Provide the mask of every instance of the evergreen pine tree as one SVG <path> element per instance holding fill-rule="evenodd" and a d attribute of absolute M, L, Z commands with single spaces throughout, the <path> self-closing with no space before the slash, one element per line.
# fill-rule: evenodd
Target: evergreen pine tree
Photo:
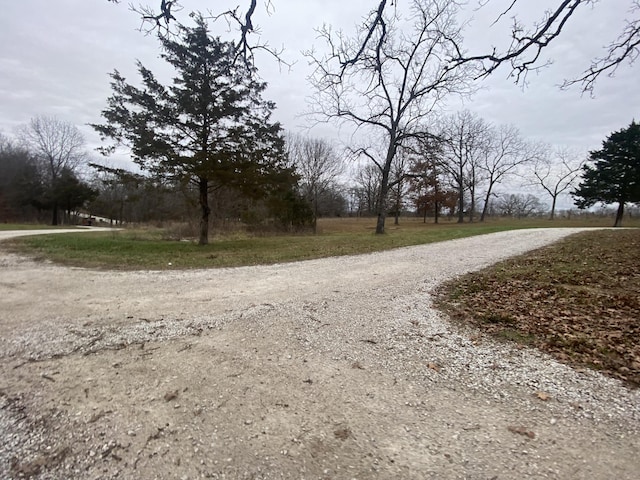
<path fill-rule="evenodd" d="M 597 203 L 619 203 L 614 226 L 620 226 L 624 215 L 624 204 L 630 202 L 635 203 L 640 202 L 640 125 L 633 120 L 629 127 L 613 133 L 603 142 L 602 149 L 590 152 L 590 160 L 594 163 L 583 166 L 582 182 L 572 194 L 575 198 L 575 204 L 580 208 L 587 208 Z"/>
<path fill-rule="evenodd" d="M 237 60 L 234 45 L 210 36 L 205 21 L 198 18 L 195 28 L 180 27 L 180 36 L 162 38 L 162 58 L 175 70 L 176 76 L 168 87 L 161 84 L 151 71 L 138 62 L 138 69 L 142 83 L 141 88 L 131 85 L 117 70 L 111 75 L 113 95 L 108 99 L 108 106 L 102 113 L 107 123 L 93 126 L 104 139 L 112 139 L 131 148 L 134 161 L 144 169 L 181 181 L 187 180 L 197 185 L 201 213 L 199 243 L 208 244 L 210 206 L 209 191 L 220 186 L 230 187 L 251 198 L 265 198 L 274 193 L 283 195 L 295 181 L 294 173 L 284 165 L 284 142 L 280 124 L 271 120 L 274 104 L 261 98 L 267 84 L 258 80 L 255 68 Z M 103 153 L 110 153 L 116 146 L 102 148 Z"/>

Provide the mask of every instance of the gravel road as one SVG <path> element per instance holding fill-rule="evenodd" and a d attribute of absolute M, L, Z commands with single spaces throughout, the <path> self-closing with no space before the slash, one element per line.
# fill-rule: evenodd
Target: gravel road
<path fill-rule="evenodd" d="M 640 393 L 592 371 L 576 371 L 536 351 L 496 343 L 477 330 L 457 328 L 431 306 L 431 293 L 442 281 L 548 244 L 582 229 L 537 229 L 506 232 L 359 256 L 340 257 L 278 265 L 215 270 L 115 272 L 63 267 L 0 253 L 0 478 L 71 479 L 281 479 L 636 479 L 640 470 Z"/>

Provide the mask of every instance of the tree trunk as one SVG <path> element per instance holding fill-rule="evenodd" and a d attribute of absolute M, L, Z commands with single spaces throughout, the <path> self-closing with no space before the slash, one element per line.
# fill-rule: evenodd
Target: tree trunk
<path fill-rule="evenodd" d="M 398 187 L 397 185 L 398 190 L 396 193 L 395 204 L 394 225 L 399 225 L 400 207 L 400 197 L 399 192 L 400 186 L 398 183 Z"/>
<path fill-rule="evenodd" d="M 439 195 L 438 182 L 436 177 L 436 181 L 434 185 L 434 223 L 437 224 L 439 223 L 439 213 L 440 205 L 438 199 L 439 199 Z"/>
<path fill-rule="evenodd" d="M 377 214 L 376 234 L 384 234 L 385 232 L 386 206 L 386 197 L 388 193 L 387 189 L 383 186 L 381 189 L 381 196 L 378 203 Z"/>
<path fill-rule="evenodd" d="M 622 226 L 622 222 L 624 213 L 624 206 L 625 202 L 620 200 L 616 215 L 615 224 L 614 222 L 614 227 L 618 227 Z"/>
<path fill-rule="evenodd" d="M 200 177 L 199 180 L 199 202 L 202 214 L 200 222 L 199 245 L 207 245 L 208 243 L 209 218 L 210 212 L 208 197 L 208 179 Z"/>
<path fill-rule="evenodd" d="M 464 189 L 463 187 L 459 187 L 458 192 L 459 197 L 458 202 L 458 218 L 457 223 L 463 223 L 464 221 Z"/>
<path fill-rule="evenodd" d="M 380 195 L 378 200 L 377 211 L 377 215 L 376 234 L 385 234 L 385 222 L 387 211 L 387 199 L 389 192 L 389 171 L 383 171 L 382 174 L 380 189 Z M 386 163 L 390 164 L 390 161 Z"/>
<path fill-rule="evenodd" d="M 555 212 L 557 197 L 557 195 L 553 195 L 555 196 L 552 196 L 552 205 L 550 215 L 550 220 L 554 220 L 555 216 Z"/>
<path fill-rule="evenodd" d="M 386 216 L 383 212 L 379 211 L 378 214 L 377 219 L 376 230 L 375 234 L 384 234 L 385 232 L 385 216 Z"/>
<path fill-rule="evenodd" d="M 491 195 L 491 184 L 488 189 L 486 194 L 483 208 L 479 222 L 484 222 L 486 215 L 488 211 L 488 208 Z"/>
<path fill-rule="evenodd" d="M 52 212 L 52 225 L 56 227 L 59 223 L 58 212 L 58 205 L 57 201 L 53 201 Z"/>
<path fill-rule="evenodd" d="M 313 194 L 313 216 L 312 223 L 313 233 L 317 235 L 317 222 L 319 209 L 318 202 L 318 193 L 317 189 L 314 184 L 312 196 Z"/>

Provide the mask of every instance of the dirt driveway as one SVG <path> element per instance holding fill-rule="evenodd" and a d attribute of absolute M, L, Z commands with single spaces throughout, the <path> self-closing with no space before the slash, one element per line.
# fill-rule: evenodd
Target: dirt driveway
<path fill-rule="evenodd" d="M 640 470 L 640 394 L 594 372 L 576 371 L 534 351 L 494 343 L 477 331 L 456 329 L 430 305 L 430 291 L 443 280 L 550 243 L 579 229 L 541 229 L 506 232 L 380 253 L 260 267 L 191 271 L 106 272 L 35 263 L 0 251 L 0 478 L 76 479 L 429 479 L 636 479 Z"/>

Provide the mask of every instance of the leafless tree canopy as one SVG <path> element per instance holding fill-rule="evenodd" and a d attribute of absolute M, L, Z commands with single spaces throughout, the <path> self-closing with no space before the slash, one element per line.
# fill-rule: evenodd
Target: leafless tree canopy
<path fill-rule="evenodd" d="M 542 155 L 536 162 L 534 167 L 532 185 L 539 186 L 551 197 L 552 203 L 550 214 L 550 219 L 554 218 L 557 201 L 559 196 L 573 187 L 576 181 L 580 176 L 584 162 L 576 153 L 566 148 L 557 148 L 554 150 L 547 148 L 546 155 Z"/>
<path fill-rule="evenodd" d="M 475 208 L 475 192 L 481 173 L 481 166 L 490 145 L 490 126 L 483 119 L 468 111 L 462 111 L 448 117 L 442 122 L 440 136 L 442 153 L 440 165 L 452 180 L 453 186 L 458 192 L 458 223 L 462 223 L 465 211 L 465 192 L 469 192 L 471 203 L 468 211 L 473 212 Z"/>
<path fill-rule="evenodd" d="M 488 51 L 470 55 L 465 51 L 466 45 L 453 39 L 457 51 L 451 58 L 452 65 L 459 65 L 469 63 L 479 63 L 481 68 L 476 78 L 480 78 L 488 76 L 504 65 L 511 69 L 511 73 L 517 83 L 524 83 L 529 72 L 539 70 L 549 63 L 542 60 L 543 51 L 559 37 L 578 10 L 590 8 L 620 8 L 620 1 L 615 6 L 610 2 L 598 2 L 598 0 L 563 0 L 554 8 L 544 10 L 532 25 L 526 25 L 521 19 L 518 9 L 526 3 L 531 4 L 530 0 L 478 0 L 479 8 L 485 8 L 489 4 L 504 3 L 505 5 L 498 17 L 488 28 L 494 27 L 502 18 L 512 18 L 509 46 L 504 51 L 493 47 Z M 563 89 L 579 84 L 584 92 L 593 92 L 596 81 L 603 74 L 612 76 L 620 65 L 625 62 L 634 63 L 640 52 L 640 0 L 626 0 L 628 13 L 625 27 L 616 38 L 605 40 L 605 55 L 593 57 L 591 65 L 575 77 L 564 82 Z M 371 18 L 367 27 L 370 35 L 366 37 L 360 50 L 354 57 L 355 60 L 365 49 L 367 43 L 375 41 L 372 34 L 382 21 L 383 12 L 393 6 L 394 2 L 388 4 L 386 0 L 380 0 L 376 15 Z"/>
<path fill-rule="evenodd" d="M 44 166 L 49 177 L 54 180 L 59 176 L 63 169 L 75 170 L 85 158 L 84 139 L 79 131 L 74 125 L 53 117 L 39 116 L 34 118 L 20 130 L 20 139 Z"/>
<path fill-rule="evenodd" d="M 490 4 L 504 4 L 499 15 L 488 28 L 495 27 L 498 22 L 507 18 L 511 18 L 510 45 L 504 49 L 489 47 L 479 53 L 468 54 L 462 42 L 454 42 L 458 50 L 450 58 L 452 65 L 476 63 L 482 66 L 476 78 L 488 76 L 503 66 L 510 68 L 516 83 L 524 83 L 528 73 L 546 66 L 541 54 L 550 44 L 555 43 L 577 12 L 589 8 L 621 8 L 622 0 L 611 2 L 599 2 L 595 0 L 563 0 L 555 7 L 541 11 L 536 22 L 529 25 L 523 23 L 520 8 L 526 3 L 533 4 L 532 0 L 478 0 L 478 9 L 486 8 Z M 634 63 L 640 52 L 640 0 L 625 0 L 628 13 L 626 24 L 617 37 L 604 40 L 605 53 L 601 56 L 594 56 L 590 66 L 573 78 L 566 80 L 563 87 L 580 85 L 583 91 L 592 92 L 598 78 L 602 75 L 613 75 L 618 67 L 625 62 Z M 223 19 L 238 31 L 237 46 L 239 56 L 249 62 L 253 57 L 253 52 L 258 49 L 265 50 L 275 55 L 280 61 L 282 51 L 277 51 L 264 44 L 252 41 L 250 35 L 258 30 L 254 23 L 258 0 L 244 0 L 244 10 L 239 6 L 227 10 L 209 11 L 209 18 L 216 20 Z M 368 49 L 375 50 L 381 39 L 379 32 L 386 28 L 385 15 L 391 15 L 402 0 L 379 0 L 366 19 L 359 42 L 348 55 L 341 59 L 345 68 L 358 62 Z M 140 15 L 142 22 L 141 30 L 148 31 L 168 32 L 170 24 L 177 22 L 176 13 L 184 9 L 178 0 L 154 0 L 159 4 L 157 8 L 131 4 L 130 8 Z M 272 0 L 266 0 L 264 7 L 269 12 L 273 9 Z M 426 9 L 431 0 L 420 0 L 420 4 Z M 107 0 L 119 4 L 122 0 Z M 450 3 L 459 3 L 455 0 L 450 0 Z"/>
<path fill-rule="evenodd" d="M 480 77 L 488 76 L 503 65 L 508 65 L 517 84 L 525 82 L 527 74 L 546 65 L 541 59 L 542 52 L 560 36 L 572 18 L 579 9 L 594 8 L 619 8 L 621 2 L 616 2 L 615 6 L 610 2 L 602 2 L 601 6 L 597 0 L 563 0 L 557 7 L 544 11 L 539 20 L 529 27 L 520 20 L 517 7 L 523 5 L 526 0 L 508 0 L 508 5 L 493 24 L 497 23 L 501 18 L 510 16 L 512 20 L 510 46 L 502 52 L 493 47 L 491 52 L 474 55 L 468 55 L 460 49 L 453 61 L 458 64 L 469 62 L 480 62 L 482 66 Z M 628 0 L 628 17 L 625 27 L 618 37 L 610 40 L 605 49 L 605 54 L 600 57 L 594 57 L 589 67 L 575 78 L 564 81 L 563 88 L 579 84 L 584 92 L 592 92 L 596 81 L 602 74 L 613 75 L 620 64 L 626 61 L 632 63 L 638 58 L 640 42 L 640 0 Z M 481 7 L 488 4 L 500 0 L 480 0 Z"/>
<path fill-rule="evenodd" d="M 343 160 L 338 154 L 333 144 L 329 141 L 321 138 L 305 137 L 300 135 L 290 134 L 286 140 L 289 160 L 300 177 L 300 190 L 305 199 L 312 205 L 314 217 L 314 230 L 320 212 L 321 200 L 331 189 L 337 190 L 339 178 L 345 170 L 345 165 Z"/>
<path fill-rule="evenodd" d="M 499 215 L 518 218 L 523 218 L 540 215 L 545 211 L 545 207 L 538 197 L 531 194 L 506 194 L 499 197 L 496 207 Z"/>
<path fill-rule="evenodd" d="M 381 187 L 378 217 L 377 233 L 383 233 L 387 194 L 396 181 L 390 178 L 393 161 L 399 150 L 406 148 L 417 139 L 431 136 L 426 125 L 429 116 L 445 97 L 452 94 L 463 94 L 469 91 L 469 74 L 467 65 L 451 69 L 445 58 L 451 55 L 450 40 L 459 38 L 460 29 L 456 22 L 457 3 L 447 0 L 434 0 L 427 2 L 415 0 L 411 4 L 410 14 L 405 17 L 394 9 L 387 12 L 372 11 L 370 17 L 376 25 L 372 32 L 368 23 L 360 26 L 352 36 L 333 31 L 328 25 L 317 32 L 327 45 L 324 55 L 308 52 L 308 57 L 315 70 L 310 79 L 314 92 L 310 113 L 320 121 L 329 121 L 354 127 L 363 136 L 369 135 L 365 145 L 353 149 L 353 153 L 372 161 L 381 172 Z"/>
<path fill-rule="evenodd" d="M 508 176 L 515 174 L 519 168 L 536 160 L 540 155 L 540 148 L 538 144 L 525 141 L 521 136 L 519 131 L 513 125 L 502 125 L 497 127 L 492 125 L 488 131 L 489 138 L 479 166 L 483 174 L 483 180 L 485 187 L 484 205 L 480 221 L 484 220 L 487 214 L 491 198 L 494 193 L 494 187 L 501 182 Z"/>
<path fill-rule="evenodd" d="M 230 31 L 238 31 L 238 36 L 234 43 L 238 58 L 248 64 L 253 63 L 255 51 L 261 50 L 271 55 L 281 64 L 290 65 L 283 58 L 283 49 L 272 48 L 267 42 L 253 41 L 251 35 L 260 32 L 259 28 L 254 22 L 254 16 L 258 7 L 257 0 L 247 0 L 245 4 L 247 8 L 244 12 L 240 6 L 214 11 L 210 9 L 206 12 L 190 12 L 189 16 L 198 16 L 215 22 L 219 21 L 226 22 Z M 176 15 L 185 9 L 179 0 L 156 0 L 159 4 L 157 9 L 149 5 L 129 3 L 129 8 L 140 16 L 141 22 L 140 30 L 146 33 L 156 33 L 162 36 L 173 34 L 172 25 L 180 25 L 180 19 Z M 273 10 L 272 0 L 264 0 L 264 9 L 270 14 Z M 121 3 L 121 0 L 107 0 L 113 3 Z"/>
<path fill-rule="evenodd" d="M 83 136 L 74 125 L 53 117 L 39 116 L 34 118 L 18 132 L 22 142 L 34 157 L 41 174 L 47 183 L 49 188 L 53 189 L 61 177 L 64 177 L 65 173 L 77 173 L 78 168 L 85 159 L 86 153 L 84 149 L 85 143 Z M 58 204 L 55 200 L 52 207 L 52 225 L 58 225 Z"/>

